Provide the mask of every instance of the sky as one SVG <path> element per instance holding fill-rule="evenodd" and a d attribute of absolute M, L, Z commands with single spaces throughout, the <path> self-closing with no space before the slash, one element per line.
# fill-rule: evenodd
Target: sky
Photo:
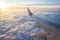
<path fill-rule="evenodd" d="M 3 0 L 1 1 L 6 1 L 8 3 L 14 3 L 25 4 L 60 4 L 60 0 Z"/>

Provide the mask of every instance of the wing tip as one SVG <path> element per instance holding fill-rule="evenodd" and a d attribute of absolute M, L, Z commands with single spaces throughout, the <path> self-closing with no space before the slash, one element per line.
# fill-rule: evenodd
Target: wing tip
<path fill-rule="evenodd" d="M 31 16 L 33 15 L 29 8 L 27 6 L 27 9 L 30 17 Z"/>

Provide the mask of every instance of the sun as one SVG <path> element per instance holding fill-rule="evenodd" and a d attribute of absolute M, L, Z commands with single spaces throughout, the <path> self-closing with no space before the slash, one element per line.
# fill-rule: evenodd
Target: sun
<path fill-rule="evenodd" d="M 0 8 L 5 9 L 8 7 L 8 3 L 4 2 L 0 2 Z"/>

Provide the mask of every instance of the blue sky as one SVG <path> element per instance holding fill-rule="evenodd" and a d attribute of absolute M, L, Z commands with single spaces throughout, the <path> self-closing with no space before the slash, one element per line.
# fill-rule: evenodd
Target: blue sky
<path fill-rule="evenodd" d="M 26 4 L 54 4 L 59 3 L 60 5 L 60 0 L 6 0 L 6 2 L 11 3 L 15 3 Z"/>

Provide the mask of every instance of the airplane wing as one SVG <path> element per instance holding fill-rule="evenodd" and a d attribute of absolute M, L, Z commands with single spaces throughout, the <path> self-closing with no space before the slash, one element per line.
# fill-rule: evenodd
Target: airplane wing
<path fill-rule="evenodd" d="M 56 28 L 59 27 L 60 27 L 60 24 L 55 23 L 47 21 L 41 18 L 34 15 L 32 13 L 29 8 L 28 9 L 29 15 L 33 18 L 36 23 L 34 26 L 34 27 L 38 27 L 43 29 L 46 33 L 50 34 L 52 34 L 48 36 L 48 39 L 50 40 L 55 40 L 60 39 L 59 36 L 60 38 L 60 36 L 57 35 L 60 35 L 60 28 Z M 41 33 L 37 33 L 32 36 L 37 37 L 41 37 L 39 34 Z M 31 15 L 32 14 L 32 17 Z M 51 24 L 50 25 L 50 23 L 51 23 Z M 46 35 L 46 34 L 45 33 L 45 35 Z M 39 36 L 36 36 L 37 35 Z M 51 37 L 51 35 L 52 35 L 52 36 Z M 55 37 L 57 38 L 54 38 Z M 49 39 L 49 38 L 50 38 L 51 39 Z"/>
<path fill-rule="evenodd" d="M 33 15 L 29 8 L 27 8 L 27 10 L 29 14 L 29 16 L 32 16 Z"/>

